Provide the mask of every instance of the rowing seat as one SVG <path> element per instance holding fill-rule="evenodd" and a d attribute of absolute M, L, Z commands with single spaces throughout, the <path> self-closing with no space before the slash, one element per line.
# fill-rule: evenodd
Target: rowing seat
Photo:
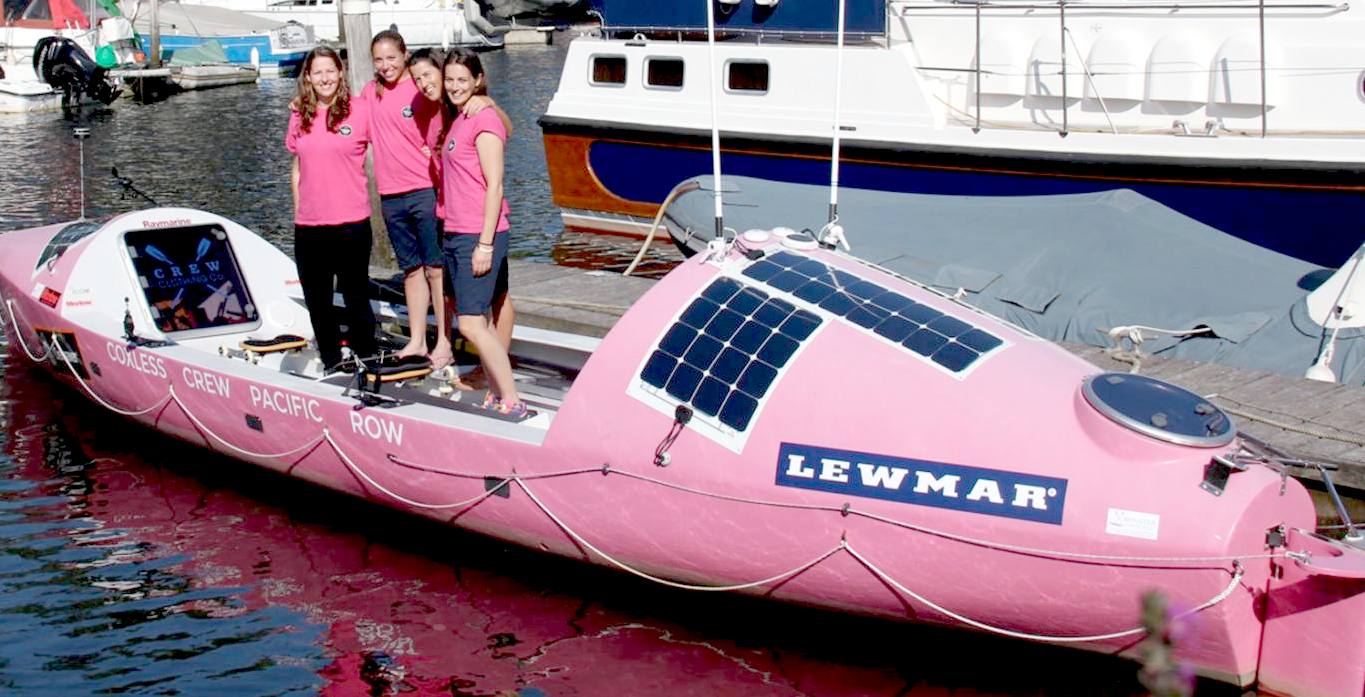
<path fill-rule="evenodd" d="M 308 341 L 299 335 L 284 334 L 275 337 L 266 339 L 250 338 L 241 341 L 238 346 L 243 350 L 250 351 L 260 354 L 297 350 L 304 348 L 308 345 Z"/>
<path fill-rule="evenodd" d="M 389 355 L 376 362 L 367 361 L 366 368 L 366 379 L 371 383 L 377 381 L 381 383 L 395 382 L 412 379 L 423 378 L 433 371 L 430 359 L 424 356 L 408 356 L 400 357 L 393 355 Z"/>

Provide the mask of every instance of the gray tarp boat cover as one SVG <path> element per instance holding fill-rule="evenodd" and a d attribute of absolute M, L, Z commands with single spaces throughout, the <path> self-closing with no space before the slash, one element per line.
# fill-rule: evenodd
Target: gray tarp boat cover
<path fill-rule="evenodd" d="M 1325 331 L 1307 315 L 1305 296 L 1334 272 L 1263 248 L 1200 223 L 1130 190 L 1055 196 L 985 197 L 914 194 L 842 189 L 839 195 L 840 220 L 854 255 L 951 294 L 961 291 L 965 301 L 1048 339 L 1109 347 L 1108 329 L 1135 324 L 1174 330 L 1207 329 L 1199 336 L 1150 339 L 1141 346 L 1145 353 L 1302 376 L 1318 356 Z M 828 187 L 724 176 L 724 225 L 738 231 L 779 227 L 818 230 L 828 219 Z M 714 229 L 712 177 L 696 177 L 702 188 L 679 196 L 667 210 L 663 220 L 676 242 L 694 252 L 704 248 Z M 1342 384 L 1365 384 L 1365 330 L 1341 329 L 1331 366 Z"/>
<path fill-rule="evenodd" d="M 158 9 L 158 21 L 162 33 L 168 35 L 186 35 L 207 37 L 264 35 L 277 28 L 284 26 L 284 22 L 219 7 L 203 5 L 183 5 L 178 2 L 162 2 Z M 148 35 L 151 31 L 151 12 L 148 3 L 139 3 L 132 17 L 133 23 L 138 32 Z"/>

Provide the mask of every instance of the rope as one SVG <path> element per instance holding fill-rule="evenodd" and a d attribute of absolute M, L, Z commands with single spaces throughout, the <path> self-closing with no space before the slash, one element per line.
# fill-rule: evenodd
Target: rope
<path fill-rule="evenodd" d="M 65 351 L 56 351 L 57 355 L 61 357 L 71 374 L 90 397 L 102 406 L 120 415 L 132 417 L 142 416 L 163 407 L 173 398 L 170 392 L 158 402 L 144 409 L 136 410 L 127 410 L 114 406 L 99 395 L 93 389 L 79 374 L 67 356 Z"/>
<path fill-rule="evenodd" d="M 1290 432 L 1316 437 L 1320 439 L 1335 441 L 1365 448 L 1365 437 L 1352 437 L 1346 433 L 1358 436 L 1360 435 L 1350 431 L 1340 430 L 1333 432 L 1305 425 L 1297 425 L 1227 406 L 1222 406 L 1223 410 L 1231 414 Z M 1214 393 L 1209 398 L 1233 403 L 1242 406 L 1261 409 L 1254 405 L 1250 405 Z"/>
<path fill-rule="evenodd" d="M 371 486 L 393 499 L 413 507 L 430 510 L 438 510 L 460 508 L 471 506 L 487 498 L 516 478 L 516 474 L 504 478 L 494 487 L 490 487 L 484 492 L 472 498 L 457 502 L 444 504 L 430 504 L 409 499 L 388 489 L 377 482 L 356 465 L 332 437 L 328 429 L 324 428 L 322 437 L 331 447 L 347 468 Z"/>
<path fill-rule="evenodd" d="M 645 256 L 651 245 L 667 209 L 679 195 L 700 189 L 700 183 L 695 180 L 688 180 L 674 187 L 660 205 L 649 231 L 640 249 L 632 261 L 623 272 L 622 276 L 630 276 L 636 269 Z"/>
<path fill-rule="evenodd" d="M 512 298 L 520 303 L 529 303 L 563 307 L 607 314 L 622 315 L 628 310 L 629 306 L 612 305 L 578 301 L 572 301 L 553 298 L 536 297 L 513 294 Z"/>
<path fill-rule="evenodd" d="M 1140 345 L 1147 339 L 1141 334 L 1144 330 L 1157 334 L 1166 334 L 1172 336 L 1192 336 L 1204 334 L 1212 334 L 1212 328 L 1202 327 L 1186 330 L 1180 330 L 1161 328 L 1142 325 L 1128 325 L 1111 328 L 1107 332 L 1108 338 L 1113 342 L 1113 346 L 1105 348 L 1106 354 L 1114 361 L 1132 365 L 1130 373 L 1139 373 L 1143 356 Z M 1121 342 L 1126 337 L 1133 346 L 1132 352 L 1125 350 Z"/>
<path fill-rule="evenodd" d="M 201 433 L 211 438 L 232 451 L 248 457 L 260 459 L 277 459 L 287 457 L 312 448 L 319 444 L 323 440 L 321 435 L 309 442 L 297 447 L 277 453 L 263 453 L 247 450 L 233 444 L 217 434 L 192 413 L 186 405 L 178 398 L 172 385 L 169 389 L 169 396 L 179 407 L 184 414 Z"/>
<path fill-rule="evenodd" d="M 438 469 L 408 461 L 391 454 L 386 454 L 387 459 L 401 466 L 429 473 L 460 478 L 484 480 L 500 476 L 481 473 L 460 472 Z M 518 478 L 528 480 L 537 479 L 554 478 L 571 475 L 591 473 L 603 474 L 603 467 L 589 467 L 554 471 L 530 475 L 512 475 Z"/>
<path fill-rule="evenodd" d="M 1027 633 L 988 624 L 951 611 L 906 587 L 857 551 L 845 540 L 805 563 L 766 578 L 740 583 L 714 586 L 684 583 L 663 578 L 631 566 L 598 548 L 553 513 L 526 483 L 527 479 L 597 472 L 605 475 L 614 472 L 609 468 L 585 468 L 540 474 L 524 478 L 514 473 L 500 479 L 498 484 L 471 498 L 453 503 L 433 504 L 412 500 L 390 490 L 377 482 L 353 461 L 325 427 L 317 440 L 278 454 L 255 453 L 233 445 L 212 431 L 179 400 L 171 385 L 165 398 L 155 405 L 144 410 L 130 411 L 115 407 L 99 396 L 76 372 L 65 352 L 59 354 L 79 383 L 96 402 L 117 413 L 130 416 L 142 415 L 173 401 L 200 431 L 232 450 L 252 457 L 273 459 L 295 454 L 325 441 L 349 470 L 372 487 L 393 499 L 412 507 L 431 510 L 463 508 L 479 503 L 512 482 L 516 482 L 538 509 L 583 548 L 621 570 L 659 584 L 685 590 L 716 592 L 731 592 L 764 586 L 794 577 L 819 564 L 842 550 L 849 554 L 877 577 L 911 598 L 945 616 L 977 629 L 1014 638 L 1056 643 L 1075 643 L 1104 641 L 1146 633 L 1141 627 L 1111 633 L 1082 636 L 1056 636 Z M 920 527 L 868 513 L 856 512 L 846 508 L 784 504 L 709 493 L 644 476 L 618 472 L 627 476 L 718 499 L 792 508 L 837 511 L 845 515 L 857 515 L 882 522 L 1000 550 L 1082 559 L 1113 561 L 1234 561 L 1234 571 L 1229 584 L 1215 596 L 1176 617 L 1185 617 L 1215 606 L 1227 599 L 1239 584 L 1243 574 L 1240 559 L 1282 557 L 1286 555 L 1252 555 L 1241 557 L 1128 557 L 1049 551 L 989 542 Z M 439 472 L 451 476 L 474 478 L 478 474 Z M 420 467 L 406 464 L 390 454 L 389 460 L 404 466 Z"/>
<path fill-rule="evenodd" d="M 17 315 L 14 309 L 12 300 L 7 298 L 6 302 L 10 323 L 14 330 L 14 339 L 21 347 L 30 360 L 36 363 L 44 362 L 50 358 L 50 351 L 45 344 L 43 356 L 36 356 L 30 350 L 19 326 L 17 322 Z"/>
<path fill-rule="evenodd" d="M 1139 627 L 1111 633 L 1082 636 L 1066 636 L 1044 635 L 1016 631 L 978 621 L 952 611 L 939 605 L 901 584 L 845 542 L 841 544 L 847 552 L 866 567 L 874 575 L 924 605 L 956 621 L 981 630 L 1013 638 L 1055 643 L 1079 643 L 1104 641 L 1148 633 L 1145 628 Z M 1208 600 L 1189 610 L 1176 615 L 1175 619 L 1186 617 L 1217 605 L 1229 597 L 1238 586 L 1243 576 L 1243 571 L 1239 564 L 1235 569 L 1227 586 Z"/>
<path fill-rule="evenodd" d="M 249 457 L 265 459 L 275 459 L 289 456 L 315 446 L 321 441 L 321 437 L 301 446 L 278 453 L 260 453 L 244 449 L 234 445 L 217 434 L 193 414 L 191 410 L 181 401 L 175 393 L 173 385 L 168 385 L 168 391 L 165 397 L 155 404 L 144 409 L 136 410 L 127 410 L 114 406 L 99 395 L 93 389 L 77 372 L 64 351 L 58 351 L 57 353 L 85 392 L 100 405 L 118 414 L 133 417 L 145 415 L 164 406 L 173 401 L 200 432 L 233 451 Z"/>
<path fill-rule="evenodd" d="M 1112 555 L 1052 550 L 1005 544 L 958 534 L 939 531 L 873 514 L 851 510 L 849 515 L 857 515 L 889 524 L 977 546 L 1032 556 L 1048 557 L 1060 560 L 1074 560 L 1082 562 L 1111 562 L 1118 566 L 1141 566 L 1151 564 L 1205 564 L 1221 562 L 1239 562 L 1249 560 L 1271 560 L 1285 557 L 1280 553 L 1266 553 L 1201 557 L 1173 556 Z"/>
<path fill-rule="evenodd" d="M 1133 565 L 1182 563 L 1187 564 L 1232 562 L 1248 560 L 1282 558 L 1283 554 L 1257 554 L 1199 557 L 1112 555 L 1062 551 L 1011 545 L 944 531 L 898 520 L 849 507 L 838 507 L 815 504 L 797 504 L 756 499 L 719 494 L 660 480 L 649 476 L 618 470 L 606 470 L 611 473 L 660 485 L 672 489 L 725 501 L 753 504 L 777 508 L 830 512 L 859 517 L 926 534 L 986 548 L 1034 556 L 1053 558 L 1059 560 L 1073 560 L 1095 562 L 1129 562 Z"/>
<path fill-rule="evenodd" d="M 590 543 L 551 512 L 519 477 L 514 477 L 520 487 L 542 512 L 554 522 L 559 528 L 584 547 L 604 560 L 622 570 L 645 579 L 667 586 L 686 590 L 705 591 L 737 591 L 765 585 L 792 577 L 820 563 L 845 547 L 841 543 L 813 559 L 792 569 L 764 579 L 731 585 L 713 586 L 682 583 L 656 576 L 635 568 L 613 557 Z"/>
<path fill-rule="evenodd" d="M 835 513 L 846 516 L 854 516 L 921 533 L 985 548 L 1063 561 L 1072 560 L 1080 562 L 1111 562 L 1118 566 L 1138 566 L 1156 564 L 1211 564 L 1265 559 L 1269 560 L 1283 558 L 1283 554 L 1270 553 L 1198 557 L 1178 556 L 1108 555 L 1054 550 L 1006 544 L 945 531 L 902 521 L 847 506 L 838 507 L 820 504 L 803 504 L 752 498 L 716 493 L 639 474 L 603 466 L 559 471 L 533 475 L 510 475 L 519 481 L 556 477 L 586 473 L 612 474 L 653 484 L 673 490 L 722 501 L 758 505 L 773 508 Z M 397 464 L 426 472 L 460 478 L 486 479 L 496 475 L 445 471 L 404 460 L 389 454 L 388 459 Z M 1218 568 L 1207 566 L 1190 568 Z"/>

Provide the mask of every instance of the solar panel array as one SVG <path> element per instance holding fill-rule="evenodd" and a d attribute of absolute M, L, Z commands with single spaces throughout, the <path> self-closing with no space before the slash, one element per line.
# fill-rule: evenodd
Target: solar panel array
<path fill-rule="evenodd" d="M 950 372 L 960 373 L 970 367 L 983 355 L 1003 343 L 1001 339 L 969 324 L 872 282 L 804 256 L 787 252 L 779 252 L 749 266 L 742 274 L 752 279 L 791 294 L 853 324 L 869 330 L 886 341 L 894 343 L 932 361 Z"/>
<path fill-rule="evenodd" d="M 736 431 L 746 431 L 759 405 L 781 370 L 824 321 L 817 315 L 732 278 L 721 278 L 712 282 L 669 328 L 642 369 L 641 380 Z"/>

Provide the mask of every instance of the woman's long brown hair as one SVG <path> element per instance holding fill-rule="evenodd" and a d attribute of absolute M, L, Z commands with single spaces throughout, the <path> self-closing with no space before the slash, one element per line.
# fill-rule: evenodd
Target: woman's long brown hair
<path fill-rule="evenodd" d="M 455 48 L 449 53 L 441 67 L 443 82 L 446 72 L 446 68 L 453 64 L 462 65 L 468 69 L 474 79 L 483 78 L 483 82 L 475 88 L 473 95 L 487 95 L 489 81 L 479 56 L 473 52 L 465 49 Z M 449 94 L 445 93 L 443 99 L 452 118 L 459 112 L 459 108 L 452 102 Z"/>
<path fill-rule="evenodd" d="M 350 115 L 350 91 L 343 64 L 339 55 L 335 50 L 324 46 L 320 46 L 309 52 L 302 65 L 297 83 L 297 94 L 290 104 L 291 108 L 300 114 L 302 131 L 306 133 L 310 132 L 319 104 L 316 92 L 307 77 L 315 60 L 319 58 L 331 59 L 340 71 L 340 80 L 330 108 L 328 108 L 326 129 L 330 132 L 336 133 L 340 125 Z"/>

